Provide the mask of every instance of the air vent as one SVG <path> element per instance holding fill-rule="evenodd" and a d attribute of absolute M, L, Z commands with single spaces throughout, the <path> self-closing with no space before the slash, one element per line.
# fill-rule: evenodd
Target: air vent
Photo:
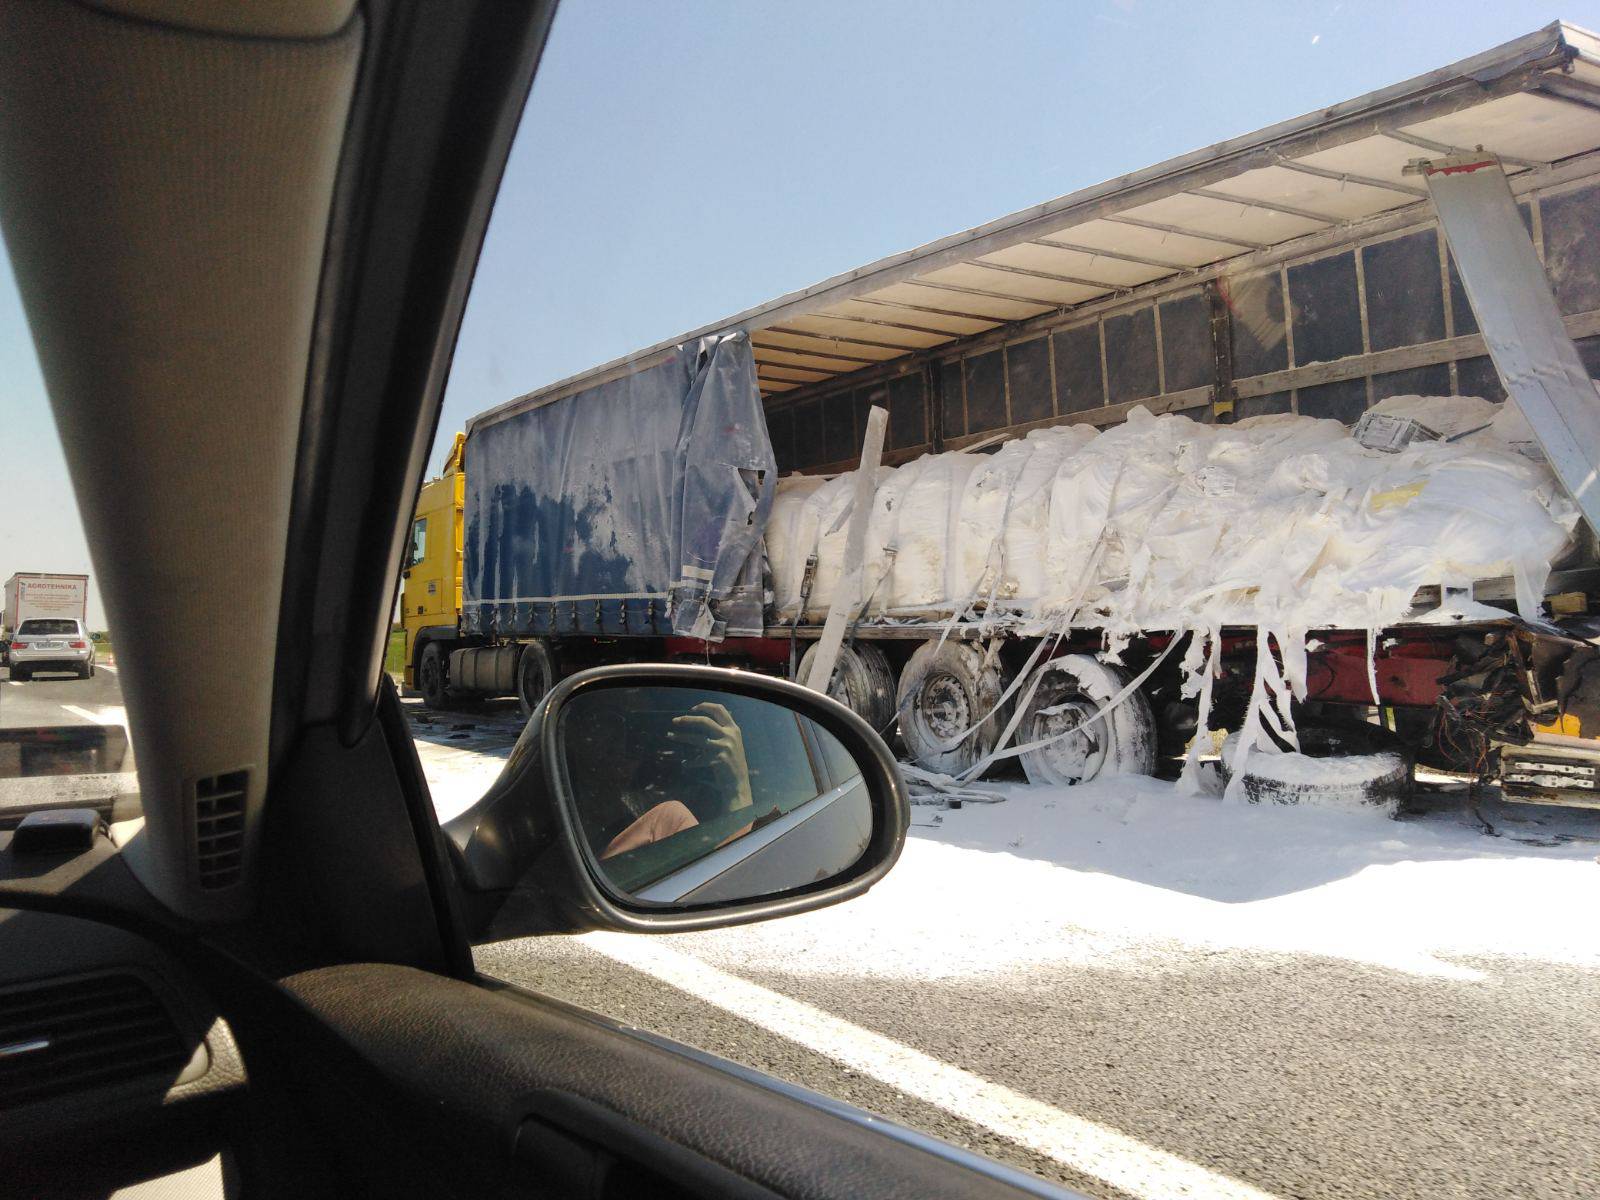
<path fill-rule="evenodd" d="M 33 984 L 0 993 L 0 1109 L 7 1109 L 85 1090 L 144 1079 L 167 1086 L 177 1081 L 192 1058 L 169 1013 L 146 983 L 131 974 L 117 974 Z"/>
<path fill-rule="evenodd" d="M 219 890 L 237 884 L 242 876 L 248 771 L 237 771 L 196 780 L 194 785 L 195 845 L 196 874 L 200 887 L 207 890 Z"/>

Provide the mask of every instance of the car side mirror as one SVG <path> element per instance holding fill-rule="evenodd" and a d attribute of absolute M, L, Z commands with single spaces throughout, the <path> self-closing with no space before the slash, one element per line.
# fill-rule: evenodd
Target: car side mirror
<path fill-rule="evenodd" d="M 888 871 L 898 856 L 908 827 L 908 796 L 898 767 L 882 739 L 856 714 L 825 696 L 783 680 L 746 672 L 689 665 L 622 665 L 582 671 L 555 687 L 536 708 L 498 780 L 478 803 L 444 826 L 475 941 L 600 929 L 664 932 L 702 929 L 775 917 L 825 906 L 861 894 Z"/>

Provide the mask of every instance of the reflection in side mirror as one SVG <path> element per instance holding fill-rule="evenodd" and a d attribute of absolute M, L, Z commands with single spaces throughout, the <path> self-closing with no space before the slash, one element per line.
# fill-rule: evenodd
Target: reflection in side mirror
<path fill-rule="evenodd" d="M 681 686 L 642 685 L 595 688 L 574 694 L 563 709 L 557 737 L 571 805 L 598 875 L 625 903 L 674 905 L 737 902 L 820 883 L 847 873 L 866 852 L 872 836 L 872 807 L 860 766 L 838 739 L 799 711 L 763 698 Z"/>
<path fill-rule="evenodd" d="M 909 823 L 909 803 L 902 774 L 882 739 L 864 720 L 836 701 L 791 682 L 751 672 L 684 664 L 617 664 L 577 672 L 551 689 L 536 708 L 496 782 L 477 803 L 443 825 L 465 924 L 475 941 L 600 929 L 660 932 L 708 929 L 807 911 L 861 895 L 885 875 L 898 857 Z"/>

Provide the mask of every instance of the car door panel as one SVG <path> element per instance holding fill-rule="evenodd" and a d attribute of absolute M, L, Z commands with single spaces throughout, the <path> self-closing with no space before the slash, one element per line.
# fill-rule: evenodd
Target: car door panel
<path fill-rule="evenodd" d="M 366 1082 L 364 1095 L 341 1097 L 340 1113 L 360 1110 L 384 1125 L 431 1141 L 425 1153 L 410 1147 L 430 1175 L 453 1155 L 461 1170 L 434 1177 L 417 1190 L 417 1178 L 382 1170 L 385 1195 L 433 1194 L 456 1178 L 507 1196 L 639 1196 L 792 1197 L 798 1200 L 842 1200 L 866 1196 L 891 1198 L 1061 1196 L 1070 1194 L 850 1109 L 573 1008 L 502 984 L 451 979 L 400 966 L 362 963 L 317 969 L 281 981 L 285 993 L 344 1065 L 327 1075 Z"/>

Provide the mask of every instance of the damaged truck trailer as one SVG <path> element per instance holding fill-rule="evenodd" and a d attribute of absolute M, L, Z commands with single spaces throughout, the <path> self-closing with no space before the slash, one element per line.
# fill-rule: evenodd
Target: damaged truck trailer
<path fill-rule="evenodd" d="M 1575 804 L 1600 801 L 1600 571 L 1596 565 L 1600 331 L 1600 44 L 1587 32 L 1558 23 L 1454 66 L 1080 192 L 836 278 L 480 414 L 421 493 L 402 599 L 409 679 L 432 704 L 516 694 L 529 709 L 563 673 L 605 661 L 689 658 L 825 681 L 931 777 L 972 778 L 1015 758 L 1031 779 L 1061 783 L 1213 757 L 1251 799 L 1290 799 L 1305 784 L 1300 754 L 1346 758 L 1315 785 L 1392 800 L 1417 760 L 1499 783 L 1507 796 Z"/>

